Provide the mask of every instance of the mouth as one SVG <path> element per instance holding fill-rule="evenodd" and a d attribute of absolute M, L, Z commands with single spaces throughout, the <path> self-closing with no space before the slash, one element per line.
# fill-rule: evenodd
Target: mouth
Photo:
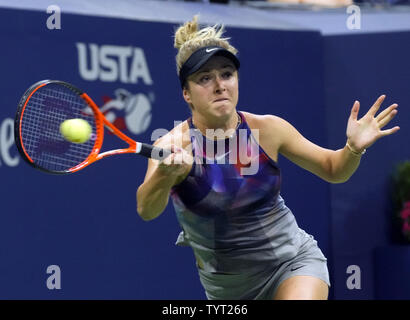
<path fill-rule="evenodd" d="M 229 101 L 229 99 L 225 98 L 220 98 L 213 101 L 214 102 L 220 102 L 225 101 Z"/>

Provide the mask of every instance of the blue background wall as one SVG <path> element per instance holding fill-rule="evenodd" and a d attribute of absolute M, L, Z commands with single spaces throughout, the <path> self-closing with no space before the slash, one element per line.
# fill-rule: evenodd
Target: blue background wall
<path fill-rule="evenodd" d="M 152 132 L 158 128 L 172 129 L 175 121 L 189 118 L 189 110 L 182 98 L 175 69 L 173 39 L 176 23 L 153 22 L 63 13 L 61 30 L 47 30 L 46 25 L 47 15 L 45 11 L 0 9 L 1 68 L 3 76 L 0 99 L 0 196 L 0 299 L 205 299 L 195 268 L 193 256 L 189 248 L 181 248 L 174 245 L 179 229 L 171 203 L 159 218 L 148 223 L 141 221 L 136 212 L 135 192 L 145 175 L 146 160 L 130 155 L 108 158 L 76 174 L 65 176 L 50 176 L 34 170 L 21 161 L 12 142 L 12 121 L 17 104 L 24 90 L 36 81 L 48 78 L 68 81 L 83 89 L 100 105 L 119 88 L 143 95 L 150 101 L 152 120 L 146 131 L 137 135 L 124 129 L 133 138 L 150 143 Z M 396 136 L 383 139 L 374 145 L 363 158 L 362 165 L 351 180 L 342 185 L 331 185 L 282 158 L 278 159 L 283 175 L 282 195 L 303 229 L 314 235 L 328 259 L 332 283 L 331 298 L 375 298 L 378 285 L 375 275 L 374 248 L 391 244 L 389 199 L 386 191 L 390 172 L 394 163 L 408 158 L 409 114 L 409 33 L 331 36 L 325 36 L 318 30 L 276 30 L 228 27 L 227 34 L 239 50 L 241 62 L 239 111 L 275 114 L 289 121 L 310 140 L 322 146 L 336 149 L 344 146 L 346 125 L 352 103 L 357 99 L 362 104 L 361 115 L 382 92 L 388 95 L 385 106 L 396 101 L 400 104 L 399 119 L 392 122 L 402 128 Z M 153 84 L 146 84 L 141 77 L 136 83 L 126 83 L 118 77 L 116 81 L 86 80 L 80 75 L 76 42 L 101 47 L 105 45 L 140 48 L 143 52 Z M 346 267 L 353 264 L 362 269 L 362 289 L 349 291 L 346 286 Z M 46 286 L 48 265 L 59 265 L 62 273 L 62 290 L 49 290 Z M 108 135 L 103 146 L 108 149 L 118 146 L 116 138 Z M 128 57 L 125 69 L 131 68 L 132 57 Z M 410 284 L 403 284 L 405 293 Z"/>
<path fill-rule="evenodd" d="M 391 182 L 390 178 L 396 164 L 404 160 L 410 160 L 410 116 L 409 112 L 410 100 L 410 65 L 408 59 L 410 55 L 410 32 L 399 32 L 349 36 L 329 36 L 324 39 L 325 63 L 325 77 L 326 122 L 330 148 L 335 148 L 344 141 L 347 118 L 350 111 L 345 108 L 356 100 L 361 101 L 360 118 L 380 95 L 386 93 L 384 108 L 394 103 L 399 103 L 399 115 L 386 128 L 399 125 L 401 129 L 395 135 L 386 137 L 380 140 L 370 148 L 362 159 L 360 168 L 347 183 L 330 187 L 332 220 L 332 252 L 334 261 L 335 291 L 337 297 L 349 299 L 364 298 L 376 298 L 375 293 L 378 284 L 385 286 L 390 281 L 390 277 L 398 277 L 396 272 L 387 272 L 375 282 L 375 269 L 377 265 L 374 260 L 381 261 L 375 255 L 378 248 L 393 244 L 394 237 L 392 226 Z M 349 265 L 357 265 L 361 267 L 362 283 L 362 290 L 349 290 L 346 286 L 346 270 Z M 397 288 L 397 292 L 407 291 L 407 296 L 397 295 L 396 298 L 410 298 L 409 288 L 410 282 L 406 281 L 405 274 L 400 273 L 403 277 L 402 288 Z M 393 248 L 394 253 L 408 256 L 407 250 L 399 251 Z M 387 297 L 380 291 L 379 298 Z"/>

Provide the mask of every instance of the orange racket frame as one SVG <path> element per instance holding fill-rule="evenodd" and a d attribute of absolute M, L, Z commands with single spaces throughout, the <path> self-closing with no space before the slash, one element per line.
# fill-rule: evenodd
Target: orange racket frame
<path fill-rule="evenodd" d="M 76 172 L 97 161 L 112 155 L 131 153 L 139 154 L 146 157 L 162 160 L 171 153 L 171 151 L 155 147 L 149 144 L 138 142 L 129 137 L 108 121 L 95 103 L 88 95 L 69 83 L 57 80 L 44 80 L 38 82 L 30 87 L 21 98 L 15 119 L 15 138 L 17 147 L 20 153 L 27 162 L 37 168 L 50 173 L 71 173 Z M 28 103 L 35 92 L 48 84 L 57 84 L 62 85 L 68 88 L 83 99 L 92 110 L 95 118 L 96 133 L 95 142 L 91 152 L 85 160 L 73 167 L 64 171 L 51 171 L 37 166 L 27 151 L 22 140 L 22 120 Z M 104 134 L 104 127 L 124 141 L 128 143 L 129 148 L 116 149 L 100 153 L 103 144 Z"/>

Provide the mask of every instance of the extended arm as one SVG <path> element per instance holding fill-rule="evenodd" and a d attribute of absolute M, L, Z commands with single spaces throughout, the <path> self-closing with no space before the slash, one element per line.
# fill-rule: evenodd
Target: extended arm
<path fill-rule="evenodd" d="M 359 110 L 359 102 L 355 102 L 351 111 L 346 132 L 347 138 L 347 143 L 342 149 L 332 150 L 323 148 L 313 143 L 304 137 L 290 124 L 282 119 L 275 117 L 275 127 L 279 135 L 279 152 L 287 158 L 298 165 L 327 181 L 333 183 L 341 183 L 347 181 L 357 169 L 359 165 L 362 152 L 380 138 L 387 135 L 393 134 L 399 130 L 397 126 L 391 129 L 385 130 L 380 129 L 386 126 L 397 113 L 397 104 L 393 104 L 387 108 L 376 117 L 375 115 L 385 97 L 384 95 L 377 99 L 377 100 L 364 117 L 357 121 L 357 117 Z"/>

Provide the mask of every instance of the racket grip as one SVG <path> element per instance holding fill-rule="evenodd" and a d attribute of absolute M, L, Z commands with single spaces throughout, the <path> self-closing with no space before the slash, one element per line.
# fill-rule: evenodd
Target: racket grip
<path fill-rule="evenodd" d="M 139 152 L 138 153 L 143 156 L 149 158 L 157 159 L 158 160 L 162 160 L 169 156 L 172 153 L 171 150 L 160 148 L 154 146 L 149 144 L 141 143 L 141 148 Z"/>

